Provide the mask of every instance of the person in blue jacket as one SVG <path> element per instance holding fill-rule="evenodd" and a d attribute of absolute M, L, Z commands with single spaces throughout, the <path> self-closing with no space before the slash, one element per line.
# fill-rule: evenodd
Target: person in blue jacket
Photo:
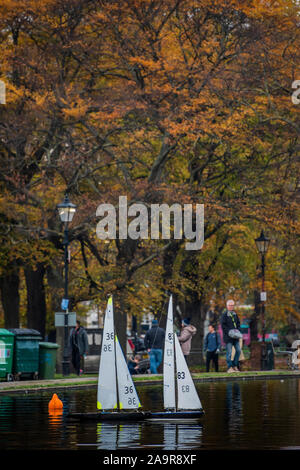
<path fill-rule="evenodd" d="M 207 327 L 209 331 L 205 338 L 204 346 L 204 350 L 206 353 L 206 372 L 209 372 L 210 364 L 211 361 L 213 361 L 216 373 L 219 369 L 218 364 L 218 355 L 220 351 L 221 345 L 220 336 L 215 330 L 215 326 L 211 324 Z"/>

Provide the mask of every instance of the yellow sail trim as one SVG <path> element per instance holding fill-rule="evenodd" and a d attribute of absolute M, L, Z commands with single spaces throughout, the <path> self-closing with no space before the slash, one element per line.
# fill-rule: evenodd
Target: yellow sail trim
<path fill-rule="evenodd" d="M 102 404 L 101 403 L 97 401 L 97 408 L 101 410 L 103 409 L 102 406 Z M 118 407 L 116 403 L 113 408 L 113 409 L 117 409 Z"/>

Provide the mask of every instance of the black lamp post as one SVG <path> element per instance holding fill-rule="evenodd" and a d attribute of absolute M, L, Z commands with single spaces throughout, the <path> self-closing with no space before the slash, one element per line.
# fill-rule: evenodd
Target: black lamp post
<path fill-rule="evenodd" d="M 61 221 L 65 224 L 64 233 L 64 263 L 65 275 L 64 298 L 64 302 L 62 308 L 66 311 L 65 315 L 64 328 L 64 348 L 62 366 L 62 370 L 64 377 L 70 374 L 69 362 L 68 347 L 68 284 L 68 247 L 69 243 L 68 232 L 68 226 L 70 222 L 71 222 L 76 211 L 76 205 L 72 204 L 69 200 L 68 195 L 66 194 L 63 202 L 57 205 L 58 210 Z"/>
<path fill-rule="evenodd" d="M 265 284 L 265 256 L 267 252 L 270 243 L 270 239 L 266 238 L 262 229 L 260 236 L 260 237 L 256 238 L 255 241 L 258 250 L 261 255 L 261 259 L 262 279 L 262 289 L 260 298 L 261 302 L 262 310 L 262 330 L 263 344 L 265 341 L 265 303 L 266 299 Z"/>

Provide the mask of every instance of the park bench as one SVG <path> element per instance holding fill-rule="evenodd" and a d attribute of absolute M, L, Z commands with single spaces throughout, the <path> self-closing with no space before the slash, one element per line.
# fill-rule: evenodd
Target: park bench
<path fill-rule="evenodd" d="M 298 348 L 289 348 L 286 350 L 276 350 L 273 343 L 273 340 L 271 339 L 272 348 L 273 350 L 274 356 L 286 356 L 287 360 L 287 364 L 289 369 L 294 370 L 298 369 L 298 364 L 294 364 L 292 358 L 293 360 L 293 355 L 295 350 L 298 349 L 298 356 L 299 354 L 299 345 Z"/>

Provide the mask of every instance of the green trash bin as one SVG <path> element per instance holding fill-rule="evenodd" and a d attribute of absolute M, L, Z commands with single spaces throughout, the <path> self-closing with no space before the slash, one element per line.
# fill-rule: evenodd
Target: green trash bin
<path fill-rule="evenodd" d="M 13 360 L 14 338 L 14 334 L 9 331 L 5 329 L 0 329 L 0 378 L 6 378 L 8 381 L 13 379 L 12 368 Z"/>
<path fill-rule="evenodd" d="M 40 350 L 39 351 L 39 379 L 53 379 L 55 374 L 56 366 L 56 356 L 59 345 L 55 343 L 47 342 L 40 342 L 39 345 Z"/>
<path fill-rule="evenodd" d="M 15 380 L 19 380 L 22 377 L 36 379 L 38 378 L 39 364 L 39 342 L 42 338 L 41 334 L 36 330 L 19 328 L 21 329 L 10 329 L 8 330 L 14 334 L 14 343 L 13 366 L 12 371 Z"/>

